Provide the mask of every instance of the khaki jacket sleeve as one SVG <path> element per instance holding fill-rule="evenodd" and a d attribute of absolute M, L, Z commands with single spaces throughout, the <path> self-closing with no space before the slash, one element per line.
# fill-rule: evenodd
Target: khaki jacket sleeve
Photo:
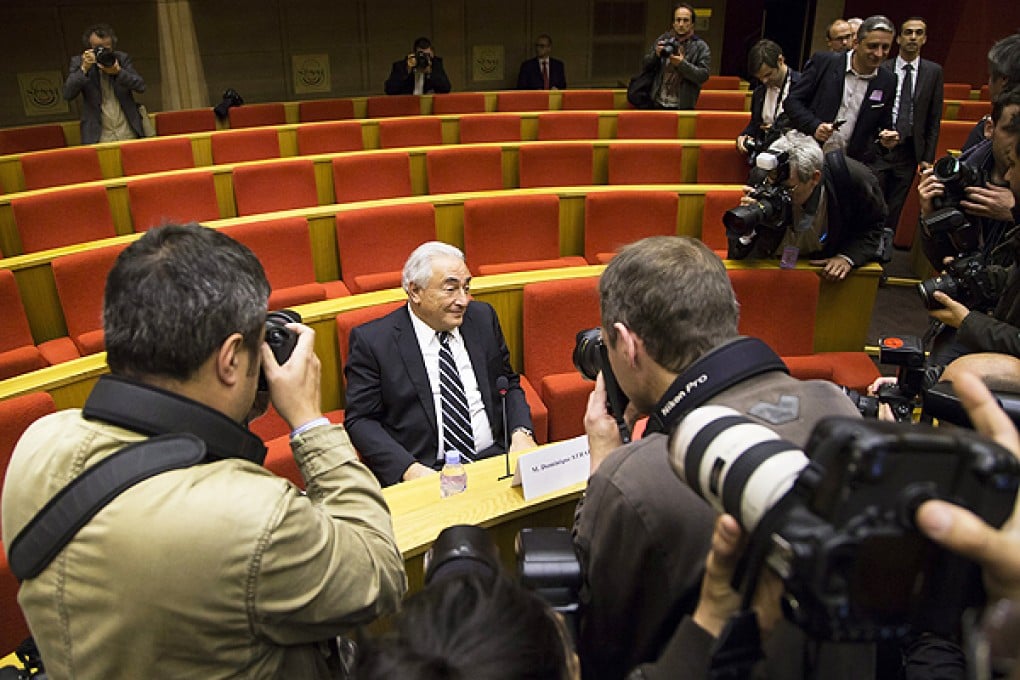
<path fill-rule="evenodd" d="M 396 609 L 407 587 L 403 559 L 395 542 L 390 515 L 376 478 L 359 460 L 342 426 L 314 428 L 290 443 L 308 486 L 305 495 L 289 484 L 263 535 L 248 571 L 249 616 L 254 630 L 279 644 L 297 644 L 326 638 L 349 626 L 366 622 Z"/>

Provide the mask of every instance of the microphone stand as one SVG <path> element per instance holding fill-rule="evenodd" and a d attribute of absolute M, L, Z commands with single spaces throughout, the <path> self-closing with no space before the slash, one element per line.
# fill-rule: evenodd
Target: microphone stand
<path fill-rule="evenodd" d="M 510 470 L 509 455 L 509 424 L 507 420 L 506 401 L 506 397 L 509 386 L 509 380 L 504 376 L 499 376 L 496 381 L 496 386 L 500 395 L 501 401 L 503 425 L 503 436 L 505 463 L 505 474 L 499 477 L 498 481 L 504 480 L 513 476 Z"/>

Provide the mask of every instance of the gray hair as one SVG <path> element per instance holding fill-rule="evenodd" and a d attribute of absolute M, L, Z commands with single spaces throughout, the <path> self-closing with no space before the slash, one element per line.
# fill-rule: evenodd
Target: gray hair
<path fill-rule="evenodd" d="M 858 41 L 863 41 L 864 37 L 869 33 L 876 30 L 890 33 L 895 35 L 896 31 L 893 24 L 890 19 L 883 15 L 873 15 L 864 20 L 861 24 L 857 32 L 857 37 Z"/>
<path fill-rule="evenodd" d="M 405 263 L 402 273 L 402 287 L 406 292 L 412 282 L 421 288 L 427 287 L 432 274 L 432 261 L 437 257 L 444 256 L 457 258 L 463 261 L 465 259 L 462 251 L 455 247 L 446 243 L 438 241 L 430 241 L 418 246 L 411 254 Z"/>
<path fill-rule="evenodd" d="M 813 138 L 797 131 L 790 131 L 770 145 L 769 150 L 781 153 L 786 151 L 789 155 L 789 160 L 791 167 L 791 172 L 799 181 L 804 182 L 810 180 L 816 170 L 819 171 L 823 168 L 824 158 L 821 148 Z"/>

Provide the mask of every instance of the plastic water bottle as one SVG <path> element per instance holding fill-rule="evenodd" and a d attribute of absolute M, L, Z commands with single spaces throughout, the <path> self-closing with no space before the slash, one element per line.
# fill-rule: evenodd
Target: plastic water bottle
<path fill-rule="evenodd" d="M 454 450 L 445 452 L 445 463 L 440 473 L 440 491 L 443 498 L 451 496 L 465 491 L 467 486 L 467 476 L 466 471 L 461 462 L 460 453 Z"/>

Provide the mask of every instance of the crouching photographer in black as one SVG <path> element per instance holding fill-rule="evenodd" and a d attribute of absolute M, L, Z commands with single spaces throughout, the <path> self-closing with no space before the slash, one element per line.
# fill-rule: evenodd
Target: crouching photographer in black
<path fill-rule="evenodd" d="M 878 258 L 886 212 L 886 206 L 876 178 L 867 167 L 837 150 L 824 155 L 815 140 L 798 132 L 788 132 L 757 157 L 756 164 L 764 178 L 746 189 L 740 205 L 723 215 L 729 243 L 728 255 L 729 259 L 764 259 L 782 256 L 784 266 L 792 266 L 801 253 L 805 254 L 813 265 L 821 266 L 825 279 L 836 281 L 844 279 L 852 269 Z"/>
<path fill-rule="evenodd" d="M 938 678 L 965 677 L 989 679 L 988 666 L 1016 674 L 1016 632 L 1000 658 L 988 658 L 1003 631 L 996 606 L 980 625 L 967 625 L 982 603 L 1020 596 L 1020 521 L 1016 508 L 1020 447 L 1016 430 L 977 377 L 963 373 L 954 385 L 975 426 L 992 439 L 985 439 L 963 430 L 908 429 L 902 425 L 833 418 L 824 420 L 814 429 L 805 454 L 728 408 L 713 406 L 695 409 L 669 436 L 670 463 L 675 473 L 723 514 L 717 519 L 697 609 L 677 629 L 658 662 L 639 667 L 630 678 L 705 677 L 748 677 L 761 654 L 759 631 L 780 633 L 779 609 L 813 640 L 847 643 L 887 640 L 902 644 L 903 664 L 897 678 Z M 859 665 L 848 671 L 815 664 L 813 677 L 832 677 L 834 671 L 867 678 L 869 669 Z M 968 655 L 950 641 L 961 636 Z"/>
<path fill-rule="evenodd" d="M 970 212 L 985 195 L 1002 193 L 1002 188 L 991 189 L 979 183 L 980 170 L 961 161 L 945 157 L 938 161 L 932 171 L 925 174 L 919 186 L 922 233 L 930 259 L 941 260 L 945 269 L 942 275 L 922 282 L 918 288 L 931 316 L 945 326 L 935 337 L 931 355 L 932 363 L 944 365 L 962 355 L 974 352 L 998 352 L 1020 357 L 1020 271 L 1017 267 L 1020 238 L 1013 223 L 995 226 L 995 221 L 977 218 Z M 1002 177 L 1012 197 L 1020 196 L 1020 104 L 1020 98 L 1010 122 L 996 124 L 996 139 L 1005 136 L 1010 143 L 1005 147 L 1006 169 Z"/>

